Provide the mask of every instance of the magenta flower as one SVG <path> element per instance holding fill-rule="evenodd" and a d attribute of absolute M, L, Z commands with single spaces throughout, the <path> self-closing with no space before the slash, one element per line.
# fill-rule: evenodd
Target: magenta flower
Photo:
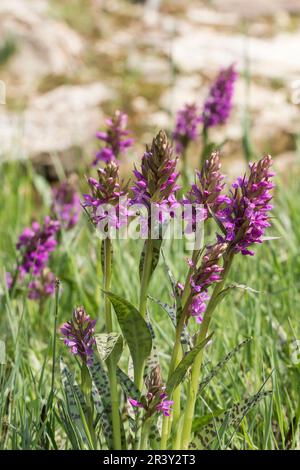
<path fill-rule="evenodd" d="M 161 207 L 165 205 L 169 206 L 176 203 L 175 198 L 175 194 L 179 187 L 176 182 L 179 175 L 176 171 L 176 166 L 178 159 L 172 159 L 173 150 L 169 143 L 166 135 L 164 131 L 160 131 L 153 141 L 151 147 L 147 147 L 142 159 L 141 166 L 141 170 L 134 169 L 135 182 L 132 188 L 133 196 L 131 203 L 139 203 L 144 204 L 149 210 L 151 203 L 156 204 Z"/>
<path fill-rule="evenodd" d="M 45 268 L 40 275 L 29 283 L 28 290 L 29 288 L 28 294 L 28 298 L 32 300 L 39 300 L 45 298 L 54 294 L 55 290 L 55 276 L 49 269 Z"/>
<path fill-rule="evenodd" d="M 77 307 L 73 312 L 73 316 L 71 320 L 63 324 L 60 330 L 63 336 L 64 343 L 69 347 L 72 354 L 77 355 L 88 365 L 92 364 L 93 352 L 93 347 L 95 343 L 94 332 L 94 328 L 97 320 L 90 320 L 90 317 L 86 313 L 83 307 Z"/>
<path fill-rule="evenodd" d="M 227 68 L 220 71 L 216 79 L 210 89 L 207 99 L 205 101 L 201 119 L 205 128 L 213 127 L 225 123 L 229 117 L 232 107 L 232 101 L 234 89 L 234 83 L 237 79 L 238 75 L 233 64 Z"/>
<path fill-rule="evenodd" d="M 191 265 L 194 267 L 193 272 L 190 278 L 190 281 L 192 297 L 189 307 L 189 311 L 190 315 L 196 317 L 198 323 L 201 323 L 202 319 L 202 315 L 206 309 L 206 303 L 210 298 L 207 291 L 210 286 L 221 281 L 222 279 L 221 275 L 223 268 L 219 264 L 220 259 L 225 252 L 228 246 L 228 243 L 216 243 L 216 244 L 207 248 L 199 267 Z"/>
<path fill-rule="evenodd" d="M 21 254 L 22 258 L 19 270 L 21 277 L 30 272 L 34 276 L 38 276 L 47 265 L 49 260 L 49 255 L 55 248 L 57 244 L 55 236 L 59 230 L 60 226 L 58 221 L 51 220 L 51 218 L 47 216 L 44 221 L 44 225 L 40 226 L 38 222 L 33 222 L 31 226 L 24 229 L 24 230 L 20 236 L 17 245 L 17 249 Z"/>
<path fill-rule="evenodd" d="M 226 232 L 226 236 L 219 236 L 219 241 L 224 241 L 229 243 L 229 248 L 235 253 L 241 252 L 244 255 L 254 255 L 254 252 L 249 250 L 248 247 L 253 244 L 262 243 L 266 228 L 270 226 L 269 217 L 269 213 L 273 206 L 269 204 L 272 198 L 271 190 L 273 189 L 274 185 L 271 180 L 274 175 L 270 170 L 272 163 L 272 159 L 269 155 L 264 157 L 256 163 L 250 164 L 250 173 L 249 177 L 238 178 L 233 184 L 229 203 L 223 211 L 218 214 L 225 228 Z"/>
<path fill-rule="evenodd" d="M 170 400 L 167 400 L 168 397 L 165 391 L 165 388 L 162 383 L 161 372 L 160 367 L 161 366 L 157 365 L 146 378 L 145 382 L 147 389 L 147 395 L 142 397 L 142 401 L 141 402 L 135 399 L 129 398 L 128 400 L 131 405 L 135 408 L 142 408 L 146 410 L 146 417 L 150 417 L 156 412 L 162 412 L 166 416 L 170 416 L 171 410 L 171 406 L 174 402 Z"/>
<path fill-rule="evenodd" d="M 224 177 L 220 172 L 221 166 L 219 152 L 213 152 L 209 158 L 205 161 L 201 171 L 197 171 L 195 184 L 193 184 L 191 190 L 188 194 L 187 198 L 184 203 L 192 204 L 195 212 L 196 208 L 196 205 L 202 206 L 202 220 L 205 220 L 210 217 L 211 213 L 217 214 L 220 209 L 225 203 L 229 203 L 231 199 L 222 193 L 225 186 Z"/>
<path fill-rule="evenodd" d="M 112 161 L 103 168 L 99 168 L 97 171 L 98 175 L 98 180 L 92 178 L 88 178 L 88 184 L 90 188 L 90 194 L 83 194 L 84 200 L 83 207 L 87 209 L 94 225 L 98 225 L 102 221 L 106 222 L 111 226 L 119 229 L 122 225 L 126 223 L 128 213 L 125 198 L 126 200 L 126 188 L 122 188 L 119 179 L 119 167 L 117 162 Z M 109 205 L 114 210 L 109 210 Z"/>
<path fill-rule="evenodd" d="M 116 111 L 113 116 L 113 117 L 106 120 L 107 130 L 103 132 L 97 132 L 96 137 L 105 143 L 105 145 L 96 155 L 93 165 L 96 166 L 101 161 L 108 163 L 117 159 L 131 146 L 133 142 L 133 138 L 128 138 L 129 131 L 126 130 L 128 118 L 126 114 L 120 111 Z"/>
<path fill-rule="evenodd" d="M 191 142 L 196 140 L 199 134 L 198 125 L 201 121 L 200 113 L 195 104 L 186 104 L 183 109 L 179 110 L 176 117 L 176 122 L 175 129 L 173 133 L 173 138 L 175 142 L 176 146 L 176 152 L 181 153 L 185 151 L 189 144 Z"/>
<path fill-rule="evenodd" d="M 52 205 L 51 209 L 53 213 L 60 223 L 62 228 L 69 230 L 74 227 L 77 223 L 79 219 L 81 208 L 80 198 L 74 186 L 71 182 L 67 181 L 62 183 L 53 189 L 52 194 Z"/>
<path fill-rule="evenodd" d="M 161 401 L 160 402 L 156 407 L 157 411 L 162 412 L 164 416 L 168 417 L 171 413 L 171 407 L 174 403 L 175 402 L 171 400 L 167 400 L 167 395 L 166 393 L 162 393 L 160 396 Z"/>

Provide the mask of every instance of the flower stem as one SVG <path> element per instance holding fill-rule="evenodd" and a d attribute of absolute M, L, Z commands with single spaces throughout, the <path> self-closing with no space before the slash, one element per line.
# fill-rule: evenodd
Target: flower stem
<path fill-rule="evenodd" d="M 149 285 L 150 281 L 152 264 L 153 252 L 153 248 L 152 239 L 148 238 L 145 245 L 145 256 L 143 266 L 141 282 L 140 295 L 140 303 L 139 305 L 140 313 L 145 320 L 146 314 L 147 298 Z"/>
<path fill-rule="evenodd" d="M 139 306 L 139 310 L 142 317 L 146 320 L 147 303 L 147 299 L 152 267 L 153 249 L 152 239 L 148 238 L 145 244 L 145 254 L 142 272 L 141 279 L 140 295 Z M 134 378 L 135 384 L 140 391 L 142 391 L 145 365 L 144 361 L 139 367 L 135 369 L 134 374 Z"/>
<path fill-rule="evenodd" d="M 150 419 L 146 419 L 143 424 L 141 432 L 141 438 L 139 450 L 148 450 L 149 436 L 151 422 Z"/>
<path fill-rule="evenodd" d="M 181 447 L 183 450 L 187 450 L 189 446 L 193 419 L 196 400 L 198 391 L 203 354 L 204 350 L 202 349 L 197 356 L 192 367 L 191 376 L 188 392 L 187 401 L 184 417 L 182 436 Z M 218 296 L 222 290 L 232 263 L 233 255 L 229 254 L 225 259 L 222 281 L 216 285 L 207 307 L 196 343 L 197 345 L 204 341 L 206 337 L 211 319 L 214 311 L 219 302 Z"/>
<path fill-rule="evenodd" d="M 208 135 L 208 131 L 207 127 L 204 126 L 203 128 L 202 135 L 203 143 L 202 150 L 200 158 L 200 170 L 202 169 L 206 159 L 208 155 L 209 148 L 210 148 L 209 144 Z"/>
<path fill-rule="evenodd" d="M 59 280 L 56 280 L 55 293 L 55 305 L 54 318 L 53 333 L 53 337 L 52 358 L 52 367 L 51 388 L 51 401 L 53 398 L 55 382 L 56 359 L 56 342 L 57 330 L 58 310 L 59 288 L 60 285 Z"/>
<path fill-rule="evenodd" d="M 122 450 L 121 439 L 119 405 L 119 401 L 117 385 L 116 369 L 116 365 L 112 356 L 109 356 L 107 363 L 110 385 L 112 413 L 113 441 L 114 450 Z M 104 241 L 104 287 L 105 291 L 109 291 L 111 282 L 111 267 L 112 263 L 111 248 L 111 240 L 107 237 Z M 105 311 L 106 327 L 107 333 L 111 333 L 113 329 L 111 309 L 111 304 L 107 296 L 105 298 Z"/>
<path fill-rule="evenodd" d="M 182 356 L 181 341 L 181 334 L 183 329 L 187 311 L 190 301 L 190 296 L 185 304 L 178 324 L 176 330 L 176 334 L 174 346 L 172 353 L 171 362 L 168 375 L 168 379 L 170 378 L 179 362 Z M 169 433 L 169 422 L 170 418 L 164 415 L 163 419 L 161 439 L 161 450 L 165 450 L 167 448 Z M 180 396 L 180 390 L 179 385 L 173 393 L 178 401 L 178 395 L 176 395 L 176 391 L 178 388 L 179 392 L 179 398 Z M 169 398 L 170 399 L 172 398 L 172 394 Z"/>

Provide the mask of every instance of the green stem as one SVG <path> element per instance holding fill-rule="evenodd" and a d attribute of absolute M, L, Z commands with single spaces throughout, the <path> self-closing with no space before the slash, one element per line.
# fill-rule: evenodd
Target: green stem
<path fill-rule="evenodd" d="M 59 286 L 59 282 L 60 281 L 56 280 L 55 299 L 55 307 L 54 318 L 53 333 L 53 337 L 52 358 L 52 368 L 51 389 L 51 397 L 53 398 L 54 389 L 55 381 L 56 359 L 56 342 L 57 330 L 58 310 Z"/>
<path fill-rule="evenodd" d="M 122 450 L 121 437 L 120 417 L 119 410 L 119 401 L 117 385 L 116 369 L 116 365 L 113 358 L 110 356 L 107 361 L 108 372 L 110 384 L 110 388 L 112 412 L 113 441 L 114 450 Z M 107 237 L 104 241 L 104 290 L 109 292 L 111 281 L 111 267 L 112 263 L 111 248 L 111 240 Z M 107 295 L 105 298 L 105 311 L 106 327 L 107 333 L 111 333 L 113 329 L 111 309 L 111 304 Z"/>
<path fill-rule="evenodd" d="M 174 346 L 172 353 L 171 362 L 168 375 L 168 379 L 170 378 L 179 362 L 182 355 L 181 342 L 181 334 L 183 329 L 187 311 L 190 301 L 190 295 L 187 301 L 184 306 L 179 322 L 176 329 L 176 334 Z M 169 433 L 169 417 L 165 416 L 164 415 L 163 419 L 161 439 L 161 450 L 165 450 L 167 448 Z M 180 387 L 176 387 L 179 389 L 179 395 L 180 393 Z M 172 398 L 172 394 L 169 398 L 170 399 Z M 176 392 L 174 390 L 173 394 Z"/>
<path fill-rule="evenodd" d="M 204 125 L 202 133 L 203 145 L 201 154 L 200 159 L 200 170 L 202 169 L 204 164 L 207 157 L 209 146 L 208 134 L 208 130 Z"/>
<path fill-rule="evenodd" d="M 140 293 L 140 298 L 139 307 L 140 313 L 145 320 L 146 317 L 146 313 L 147 299 L 150 280 L 151 274 L 152 263 L 153 253 L 153 246 L 152 241 L 149 237 L 146 241 L 145 251 L 145 255 L 142 273 Z"/>
<path fill-rule="evenodd" d="M 149 436 L 151 421 L 150 419 L 146 419 L 143 424 L 141 432 L 141 440 L 139 449 L 142 450 L 149 450 L 148 448 L 149 440 Z"/>
<path fill-rule="evenodd" d="M 182 153 L 182 175 L 183 189 L 182 187 L 184 194 L 187 189 L 188 189 L 189 185 L 188 171 L 187 162 L 187 148 L 185 148 Z"/>
<path fill-rule="evenodd" d="M 145 255 L 142 272 L 140 292 L 139 309 L 141 316 L 146 320 L 147 302 L 147 298 L 151 275 L 153 254 L 153 246 L 152 239 L 148 238 L 145 245 Z M 142 392 L 144 376 L 145 362 L 141 362 L 141 363 L 134 371 L 134 382 L 138 389 Z"/>
<path fill-rule="evenodd" d="M 187 401 L 184 417 L 181 447 L 184 450 L 188 449 L 189 445 L 195 406 L 198 391 L 203 354 L 204 350 L 202 349 L 197 356 L 192 367 L 191 376 L 188 392 Z M 206 338 L 210 322 L 214 311 L 219 302 L 218 296 L 222 290 L 232 263 L 233 256 L 231 253 L 225 260 L 224 265 L 223 278 L 221 282 L 216 285 L 206 310 L 197 340 L 196 344 L 200 344 Z"/>

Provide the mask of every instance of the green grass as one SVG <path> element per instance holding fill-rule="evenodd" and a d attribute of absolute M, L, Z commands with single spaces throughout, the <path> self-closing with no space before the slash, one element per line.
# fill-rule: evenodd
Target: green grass
<path fill-rule="evenodd" d="M 220 372 L 210 383 L 197 402 L 196 419 L 219 408 L 224 409 L 257 392 L 266 380 L 265 390 L 272 390 L 272 397 L 265 399 L 248 414 L 237 429 L 229 428 L 220 437 L 217 447 L 241 449 L 276 449 L 299 448 L 300 386 L 300 365 L 292 361 L 292 344 L 300 335 L 298 318 L 300 305 L 300 186 L 299 179 L 296 174 L 287 184 L 277 181 L 273 226 L 269 234 L 280 238 L 256 247 L 255 257 L 236 257 L 229 281 L 247 285 L 258 292 L 236 289 L 218 306 L 212 325 L 214 333 L 213 341 L 205 356 L 205 370 L 213 366 L 246 337 L 253 338 Z M 13 269 L 15 262 L 15 245 L 19 233 L 35 217 L 40 220 L 49 210 L 49 185 L 35 173 L 29 164 L 7 163 L 0 167 L 0 276 L 1 280 L 0 303 L 0 339 L 6 343 L 6 364 L 0 366 L 0 449 L 68 449 L 72 447 L 61 424 L 58 411 L 58 400 L 63 400 L 58 369 L 55 376 L 55 396 L 51 398 L 52 349 L 55 303 L 52 298 L 41 305 L 26 299 L 26 285 L 15 300 L 11 300 L 4 286 L 5 271 Z M 52 269 L 61 281 L 58 316 L 58 325 L 69 319 L 73 308 L 83 304 L 90 316 L 99 318 L 96 331 L 101 332 L 104 326 L 104 301 L 101 292 L 102 282 L 100 264 L 99 242 L 83 213 L 80 224 L 71 232 L 63 234 L 58 250 L 52 257 Z M 142 247 L 141 242 L 121 241 L 115 243 L 112 290 L 137 305 L 139 281 L 138 274 L 138 259 Z M 151 301 L 150 306 L 157 345 L 165 379 L 174 335 L 172 327 L 165 313 Z M 181 241 L 164 244 L 163 250 L 176 278 L 183 281 L 186 271 L 185 259 L 189 254 L 182 249 Z M 154 297 L 170 302 L 170 286 L 161 260 L 151 284 L 150 292 Z M 76 364 L 61 341 L 57 340 L 57 359 L 60 354 L 74 371 Z"/>

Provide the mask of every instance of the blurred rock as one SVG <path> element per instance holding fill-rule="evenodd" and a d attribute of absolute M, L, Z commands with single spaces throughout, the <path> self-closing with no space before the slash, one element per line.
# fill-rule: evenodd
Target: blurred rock
<path fill-rule="evenodd" d="M 33 99 L 25 112 L 21 114 L 13 113 L 1 113 L 0 118 L 1 148 L 3 154 L 8 158 L 10 149 L 18 149 L 17 155 L 14 150 L 13 158 L 32 156 L 35 157 L 48 155 L 52 153 L 59 153 L 65 164 L 68 153 L 74 147 L 83 147 L 87 142 L 92 142 L 96 131 L 103 122 L 103 115 L 100 109 L 100 105 L 114 96 L 112 91 L 100 83 L 95 83 L 90 85 L 80 86 L 61 86 L 50 92 Z"/>
<path fill-rule="evenodd" d="M 217 70 L 221 67 L 235 62 L 241 70 L 245 59 L 245 52 L 247 51 L 252 73 L 256 76 L 261 76 L 271 79 L 281 79 L 285 81 L 298 78 L 300 74 L 300 62 L 295 59 L 298 53 L 298 46 L 300 39 L 300 33 L 281 33 L 274 37 L 266 39 L 258 38 L 246 38 L 240 34 L 234 34 L 230 35 L 218 32 L 210 28 L 206 28 L 198 29 L 194 28 L 180 35 L 174 40 L 173 47 L 173 60 L 175 64 L 182 73 L 192 73 L 213 70 Z"/>
<path fill-rule="evenodd" d="M 10 76 L 8 93 L 22 93 L 27 97 L 36 91 L 39 80 L 45 75 L 66 75 L 75 71 L 78 66 L 81 55 L 83 51 L 84 43 L 81 37 L 64 23 L 50 18 L 47 14 L 47 1 L 40 1 L 24 2 L 24 0 L 0 0 L 0 37 L 10 37 L 16 42 L 16 52 L 9 62 L 7 72 Z"/>

